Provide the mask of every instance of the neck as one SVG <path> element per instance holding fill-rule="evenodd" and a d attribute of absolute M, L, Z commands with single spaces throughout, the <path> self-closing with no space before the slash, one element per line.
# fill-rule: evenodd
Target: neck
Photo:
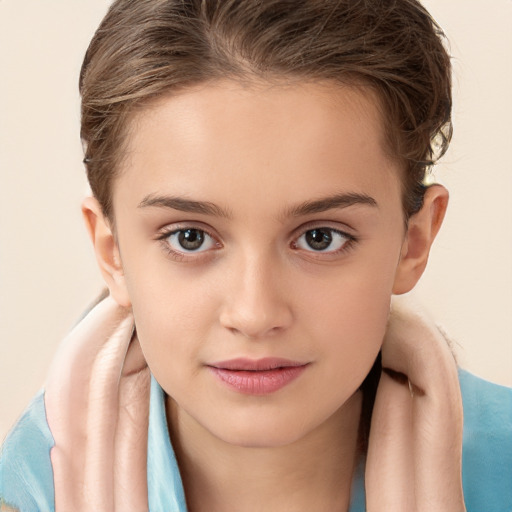
<path fill-rule="evenodd" d="M 169 427 L 181 474 L 190 512 L 222 512 L 289 511 L 346 512 L 349 507 L 352 478 L 357 460 L 357 443 L 361 404 L 361 392 L 352 397 L 328 420 L 301 439 L 289 445 L 269 448 L 258 448 L 237 446 L 224 442 L 208 432 L 177 406 L 173 399 L 167 398 L 167 411 Z"/>

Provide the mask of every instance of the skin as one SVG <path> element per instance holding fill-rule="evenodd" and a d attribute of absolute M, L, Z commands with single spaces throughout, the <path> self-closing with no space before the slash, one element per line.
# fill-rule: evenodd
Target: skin
<path fill-rule="evenodd" d="M 358 389 L 385 340 L 392 295 L 410 291 L 424 270 L 432 242 L 441 224 L 448 198 L 445 188 L 436 185 L 428 190 L 423 208 L 405 226 L 402 209 L 399 165 L 387 156 L 377 100 L 370 91 L 321 83 L 241 84 L 226 81 L 195 88 L 155 101 L 133 120 L 124 164 L 113 190 L 115 226 L 102 216 L 98 202 L 89 197 L 82 207 L 104 278 L 118 303 L 133 311 L 139 340 L 150 369 L 169 397 L 167 404 L 169 426 L 181 469 L 190 511 L 347 510 L 354 464 L 361 399 Z M 279 391 L 261 396 L 241 394 L 226 386 L 209 370 L 208 364 L 236 358 L 282 357 L 308 365 L 299 377 Z M 187 252 L 177 241 L 178 230 L 199 229 L 209 234 L 200 249 Z M 309 246 L 305 235 L 316 228 L 332 235 L 332 242 L 323 252 Z M 206 203 L 200 211 L 183 211 L 184 200 Z M 369 488 L 374 497 L 383 492 L 383 483 L 373 476 Z M 385 510 L 402 510 L 394 497 Z M 385 402 L 400 395 L 385 393 Z"/>

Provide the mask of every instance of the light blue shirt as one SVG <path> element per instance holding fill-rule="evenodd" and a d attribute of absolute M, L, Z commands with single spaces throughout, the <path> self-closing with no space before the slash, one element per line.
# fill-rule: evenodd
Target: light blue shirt
<path fill-rule="evenodd" d="M 512 512 L 512 389 L 487 382 L 461 369 L 459 375 L 464 411 L 464 429 L 462 470 L 464 493 L 468 512 Z M 53 473 L 50 458 L 53 439 L 46 420 L 43 390 L 36 396 L 5 440 L 0 457 L 0 500 L 22 512 L 54 512 Z M 149 508 L 151 512 L 186 512 L 185 496 L 175 455 L 170 440 L 166 421 L 164 392 L 153 378 L 151 384 L 147 471 Z M 354 479 L 350 512 L 365 512 L 364 487 L 364 468 L 361 464 Z"/>

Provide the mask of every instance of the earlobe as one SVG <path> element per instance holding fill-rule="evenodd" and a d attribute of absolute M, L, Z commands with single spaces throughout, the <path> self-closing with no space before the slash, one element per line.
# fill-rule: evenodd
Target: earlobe
<path fill-rule="evenodd" d="M 82 204 L 82 212 L 87 230 L 93 244 L 98 264 L 103 277 L 109 289 L 111 296 L 123 307 L 130 308 L 131 305 L 127 291 L 124 273 L 117 243 L 109 221 L 103 214 L 101 206 L 95 198 L 91 197 L 87 197 Z"/>
<path fill-rule="evenodd" d="M 442 224 L 448 203 L 449 194 L 445 187 L 437 184 L 429 187 L 426 191 L 422 208 L 417 213 L 410 217 L 395 278 L 393 293 L 398 294 L 406 293 L 414 287 L 425 270 L 432 244 Z"/>

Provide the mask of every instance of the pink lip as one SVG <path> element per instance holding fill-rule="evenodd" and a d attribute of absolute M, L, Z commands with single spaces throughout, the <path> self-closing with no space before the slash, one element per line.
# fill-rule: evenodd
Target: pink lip
<path fill-rule="evenodd" d="M 212 373 L 224 383 L 235 390 L 243 394 L 262 395 L 273 393 L 284 387 L 301 375 L 308 365 L 308 363 L 302 363 L 280 358 L 267 358 L 255 360 L 241 358 L 232 360 L 217 362 L 207 366 L 212 372 Z"/>

